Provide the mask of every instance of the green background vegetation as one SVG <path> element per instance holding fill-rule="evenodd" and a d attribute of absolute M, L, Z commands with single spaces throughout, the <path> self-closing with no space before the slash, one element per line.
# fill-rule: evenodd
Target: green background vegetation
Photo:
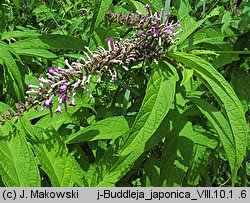
<path fill-rule="evenodd" d="M 91 82 L 89 87 L 94 97 L 90 99 L 87 93 L 79 90 L 76 107 L 70 107 L 68 111 L 50 118 L 48 110 L 36 112 L 32 109 L 19 118 L 18 122 L 8 121 L 0 129 L 0 186 L 155 186 L 250 186 L 250 148 L 249 144 L 250 96 L 249 56 L 250 52 L 250 1 L 220 0 L 215 1 L 209 0 L 177 0 L 173 1 L 149 0 L 136 1 L 132 0 L 112 1 L 113 0 L 73 1 L 68 0 L 36 1 L 6 0 L 0 2 L 0 111 L 4 113 L 10 108 L 15 110 L 15 103 L 24 101 L 27 82 L 35 84 L 38 77 L 43 76 L 50 66 L 63 67 L 65 58 L 73 61 L 82 56 L 86 46 L 95 51 L 100 46 L 107 48 L 106 38 L 123 39 L 128 38 L 137 31 L 125 26 L 109 22 L 104 13 L 109 9 L 116 13 L 145 12 L 144 5 L 149 3 L 153 12 L 163 8 L 173 13 L 172 19 L 181 21 L 183 32 L 178 36 L 180 40 L 166 50 L 164 56 L 157 62 L 144 62 L 132 64 L 128 72 L 120 71 L 119 78 L 114 84 L 110 84 L 108 76 L 104 77 L 102 83 Z"/>

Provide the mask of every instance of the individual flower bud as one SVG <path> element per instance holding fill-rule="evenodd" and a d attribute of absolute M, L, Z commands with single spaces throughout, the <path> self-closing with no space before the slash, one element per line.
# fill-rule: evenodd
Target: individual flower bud
<path fill-rule="evenodd" d="M 114 43 L 114 39 L 110 38 L 107 38 L 106 40 L 108 44 L 109 51 L 113 51 L 115 47 Z"/>
<path fill-rule="evenodd" d="M 39 86 L 33 85 L 32 85 L 29 83 L 28 82 L 27 89 L 29 89 L 34 88 L 39 89 Z"/>
<path fill-rule="evenodd" d="M 39 93 L 40 92 L 33 90 L 29 90 L 31 91 L 26 91 L 26 94 L 31 94 L 38 95 Z"/>
<path fill-rule="evenodd" d="M 150 10 L 150 6 L 151 5 L 147 4 L 145 5 L 145 9 L 146 9 L 148 13 L 148 17 L 150 17 L 152 15 Z"/>

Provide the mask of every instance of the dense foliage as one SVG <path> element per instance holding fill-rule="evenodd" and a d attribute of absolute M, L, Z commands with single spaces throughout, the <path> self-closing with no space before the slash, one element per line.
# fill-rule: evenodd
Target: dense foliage
<path fill-rule="evenodd" d="M 130 0 L 114 1 L 110 0 L 78 1 L 63 0 L 41 1 L 4 0 L 0 4 L 0 122 L 0 186 L 167 186 L 250 186 L 250 147 L 249 143 L 250 103 L 250 23 L 250 0 L 174 0 L 144 0 L 138 1 Z"/>

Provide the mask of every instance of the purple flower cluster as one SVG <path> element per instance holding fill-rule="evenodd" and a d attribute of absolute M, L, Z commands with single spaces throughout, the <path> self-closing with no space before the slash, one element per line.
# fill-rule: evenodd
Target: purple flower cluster
<path fill-rule="evenodd" d="M 116 14 L 111 12 L 107 12 L 107 17 L 112 21 L 131 26 L 140 30 L 139 33 L 135 34 L 129 39 L 118 41 L 111 38 L 107 38 L 108 50 L 106 50 L 102 47 L 98 47 L 98 51 L 93 52 L 86 46 L 85 58 L 81 58 L 76 62 L 70 63 L 66 58 L 65 63 L 66 68 L 54 67 L 49 68 L 46 76 L 38 78 L 39 85 L 33 85 L 29 83 L 27 86 L 26 99 L 25 103 L 16 103 L 17 113 L 8 110 L 7 115 L 0 114 L 3 118 L 1 121 L 2 125 L 8 119 L 15 118 L 15 120 L 26 111 L 33 107 L 37 110 L 38 106 L 41 106 L 41 110 L 48 108 L 52 117 L 54 101 L 56 98 L 58 102 L 56 109 L 53 111 L 57 114 L 62 112 L 62 106 L 67 112 L 68 105 L 75 106 L 76 94 L 76 89 L 81 88 L 88 93 L 90 97 L 93 97 L 87 86 L 90 82 L 92 75 L 99 75 L 97 82 L 101 82 L 102 74 L 109 73 L 111 83 L 115 82 L 117 75 L 117 68 L 121 68 L 128 72 L 128 68 L 131 63 L 147 60 L 157 59 L 160 55 L 162 48 L 166 48 L 177 40 L 176 35 L 182 32 L 180 28 L 180 21 L 168 23 L 172 13 L 167 14 L 165 19 L 163 19 L 163 9 L 153 14 L 151 13 L 149 3 L 145 7 L 147 15 L 141 14 L 137 12 L 137 14 Z"/>
<path fill-rule="evenodd" d="M 164 46 L 165 47 L 174 43 L 178 38 L 174 40 L 175 36 L 179 34 L 184 30 L 180 29 L 179 29 L 181 25 L 180 24 L 180 20 L 175 23 L 172 21 L 168 23 L 171 16 L 171 13 L 167 13 L 167 14 L 164 20 L 163 18 L 164 18 L 163 14 L 164 10 L 162 9 L 159 11 L 153 14 L 150 10 L 150 5 L 146 3 L 145 8 L 148 14 L 142 14 L 138 12 L 137 13 L 137 14 L 132 13 L 128 14 L 121 13 L 119 14 L 113 13 L 109 10 L 106 15 L 110 20 L 111 21 L 130 26 L 137 29 L 142 30 L 146 34 L 147 38 L 149 33 L 151 35 L 154 37 L 158 38 L 159 44 L 160 46 Z M 176 28 L 177 29 L 179 30 L 175 32 Z M 163 43 L 166 42 L 167 40 L 167 43 Z"/>
<path fill-rule="evenodd" d="M 46 108 L 50 109 L 50 114 L 52 117 L 53 98 L 57 96 L 58 104 L 57 108 L 55 110 L 55 114 L 62 113 L 62 106 L 63 104 L 66 112 L 68 108 L 68 102 L 70 106 L 75 106 L 76 90 L 79 87 L 85 90 L 89 93 L 90 97 L 92 96 L 89 90 L 86 86 L 90 81 L 90 76 L 87 77 L 84 73 L 82 69 L 83 64 L 78 62 L 78 63 L 73 62 L 71 66 L 66 58 L 65 63 L 68 69 L 63 69 L 59 67 L 57 68 L 53 67 L 49 69 L 47 75 L 46 73 L 47 78 L 42 77 L 38 78 L 39 86 L 28 84 L 27 87 L 28 91 L 25 93 L 31 96 L 28 97 L 36 104 L 42 104 L 41 110 L 44 110 Z M 31 97 L 33 94 L 34 98 Z"/>

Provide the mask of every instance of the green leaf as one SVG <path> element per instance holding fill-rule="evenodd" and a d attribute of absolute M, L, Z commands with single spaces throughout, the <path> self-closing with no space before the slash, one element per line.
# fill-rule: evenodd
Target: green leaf
<path fill-rule="evenodd" d="M 161 155 L 160 172 L 160 181 L 159 185 L 162 186 L 181 186 L 181 184 L 185 174 L 183 170 L 177 166 L 174 165 L 177 156 L 178 144 L 180 136 L 179 137 L 180 133 L 186 124 L 187 120 L 183 112 L 183 115 L 178 113 L 177 111 L 170 111 L 169 118 L 172 122 L 173 126 L 171 130 L 166 136 L 164 142 L 163 151 Z"/>
<path fill-rule="evenodd" d="M 22 100 L 24 96 L 24 83 L 23 78 L 19 69 L 14 59 L 9 51 L 5 46 L 1 46 L 0 57 L 0 64 L 2 61 L 2 64 L 5 68 L 5 73 L 8 77 L 8 84 L 6 85 L 8 90 L 8 94 L 16 101 L 22 101 Z"/>
<path fill-rule="evenodd" d="M 127 135 L 118 138 L 117 142 L 119 141 L 122 146 L 121 147 L 127 151 L 121 151 L 123 152 L 130 153 L 124 156 L 117 157 L 117 144 L 108 150 L 104 156 L 98 164 L 97 171 L 96 173 L 100 173 L 97 182 L 97 186 L 112 186 L 122 177 L 127 173 L 138 158 L 145 152 L 152 148 L 160 141 L 161 141 L 170 128 L 169 120 L 165 117 L 167 119 L 163 119 L 171 107 L 174 100 L 175 88 L 176 82 L 178 78 L 176 71 L 170 64 L 160 61 L 158 65 L 152 64 L 154 71 L 149 80 L 144 101 L 131 130 Z M 141 140 L 137 140 L 140 136 Z M 145 128 L 143 130 L 139 127 Z M 146 112 L 146 115 L 142 114 Z M 136 132 L 136 128 L 139 130 Z"/>
<path fill-rule="evenodd" d="M 128 122 L 124 116 L 114 116 L 116 117 L 111 117 L 97 122 L 73 134 L 72 134 L 67 138 L 65 142 L 68 144 L 85 142 L 86 141 L 92 141 L 102 139 L 115 139 L 120 136 L 127 132 L 129 128 Z"/>
<path fill-rule="evenodd" d="M 214 58 L 213 61 L 213 66 L 217 69 L 231 63 L 240 59 L 236 51 L 233 51 L 233 48 L 228 44 L 223 44 L 219 46 L 219 51 L 217 51 L 215 52 L 219 54 L 219 56 Z M 226 50 L 228 51 L 223 51 Z"/>
<path fill-rule="evenodd" d="M 112 0 L 102 0 L 101 3 L 97 16 L 94 26 L 94 27 L 98 27 L 101 22 L 104 18 L 105 14 L 109 8 L 112 3 Z"/>
<path fill-rule="evenodd" d="M 83 22 L 83 20 L 82 19 L 78 17 L 79 18 L 71 19 L 71 24 L 69 28 L 69 35 L 72 35 L 75 31 L 76 30 L 80 27 Z"/>
<path fill-rule="evenodd" d="M 16 53 L 20 54 L 18 55 L 29 56 L 36 57 L 40 57 L 48 59 L 54 59 L 58 58 L 58 56 L 47 50 L 43 49 L 16 49 Z"/>
<path fill-rule="evenodd" d="M 230 11 L 226 11 L 223 16 L 222 18 L 222 22 L 223 24 L 221 28 L 222 33 L 224 33 L 226 35 L 227 32 L 226 32 L 229 27 L 231 23 L 232 17 L 232 13 Z"/>
<path fill-rule="evenodd" d="M 35 31 L 7 31 L 9 32 L 4 32 L 1 36 L 1 40 L 11 39 L 14 38 L 14 39 L 21 38 L 25 38 L 34 37 L 40 35 Z"/>
<path fill-rule="evenodd" d="M 136 11 L 141 12 L 139 13 L 146 14 L 147 13 L 146 9 L 145 9 L 143 4 L 140 2 L 133 0 L 123 0 L 123 2 L 125 2 L 130 5 L 134 7 Z"/>
<path fill-rule="evenodd" d="M 182 80 L 180 86 L 181 86 L 188 82 L 190 79 L 191 78 L 193 77 L 193 69 L 189 68 L 184 68 L 183 66 L 182 73 Z"/>
<path fill-rule="evenodd" d="M 13 2 L 16 8 L 19 10 L 21 6 L 21 0 L 13 0 Z"/>
<path fill-rule="evenodd" d="M 40 119 L 39 120 L 36 124 L 36 126 L 40 127 L 44 129 L 46 129 L 50 127 L 52 127 L 57 130 L 59 129 L 61 125 L 65 123 L 69 118 L 70 120 L 70 118 L 69 114 L 65 112 L 66 113 L 60 114 L 54 114 L 52 118 L 51 119 L 50 115 L 47 115 Z"/>
<path fill-rule="evenodd" d="M 189 54 L 178 52 L 174 53 L 168 53 L 169 58 L 174 59 L 185 64 L 194 69 L 194 74 L 203 81 L 203 82 L 215 97 L 219 103 L 221 107 L 225 112 L 225 116 L 229 122 L 234 139 L 234 143 L 236 150 L 236 162 L 233 168 L 231 168 L 232 174 L 232 184 L 234 185 L 237 172 L 246 154 L 247 138 L 247 127 L 245 118 L 243 108 L 233 89 L 232 88 L 223 77 L 213 66 L 206 61 L 196 56 Z"/>
<path fill-rule="evenodd" d="M 208 147 L 213 149 L 217 146 L 218 142 L 214 137 L 204 135 L 200 133 L 193 131 L 193 127 L 191 122 L 189 122 L 187 116 L 191 114 L 193 110 L 190 108 L 181 114 L 177 110 L 169 112 L 169 118 L 173 124 L 171 131 L 166 135 L 164 142 L 164 146 L 161 158 L 160 171 L 160 181 L 159 186 L 183 186 L 185 183 L 186 177 L 192 165 L 193 155 L 195 151 L 195 147 L 198 144 L 207 149 Z"/>
<path fill-rule="evenodd" d="M 85 48 L 84 48 L 87 44 L 87 43 L 79 38 L 63 35 L 42 35 L 37 37 L 20 40 L 13 43 L 8 46 L 12 47 L 14 50 L 21 49 L 51 49 L 55 50 L 59 49 L 64 50 L 73 50 L 78 51 L 85 50 Z"/>
<path fill-rule="evenodd" d="M 194 149 L 193 156 L 191 160 L 190 166 L 187 174 L 185 178 L 187 181 L 186 185 L 187 184 L 189 186 L 198 186 L 202 177 L 204 173 L 208 173 L 206 169 L 209 162 L 209 160 L 210 150 L 204 146 L 196 145 Z"/>
<path fill-rule="evenodd" d="M 186 0 L 176 0 L 172 2 L 174 6 L 178 12 L 178 19 L 182 19 L 188 16 L 190 18 L 189 12 L 191 11 L 191 7 L 188 1 Z"/>
<path fill-rule="evenodd" d="M 234 169 L 237 164 L 236 150 L 235 146 L 236 147 L 234 139 L 230 126 L 228 122 L 221 112 L 215 108 L 215 107 L 203 100 L 199 98 L 191 97 L 187 97 L 194 103 L 195 103 L 200 110 L 208 119 L 218 134 L 221 144 L 222 142 L 223 147 L 225 150 L 232 172 L 234 172 Z"/>
<path fill-rule="evenodd" d="M 90 33 L 94 33 L 93 32 L 95 28 L 99 27 L 100 24 L 103 20 L 105 16 L 105 14 L 109 8 L 112 3 L 112 0 L 95 0 L 96 3 L 95 4 L 94 17 L 93 15 L 92 22 L 90 32 Z"/>
<path fill-rule="evenodd" d="M 146 184 L 144 185 L 147 187 L 155 187 L 159 186 L 160 179 L 159 181 L 160 175 L 160 163 L 158 159 L 153 155 L 151 155 L 147 160 L 143 166 L 144 166 L 144 170 L 145 174 L 144 176 Z"/>
<path fill-rule="evenodd" d="M 109 149 L 101 160 L 101 161 L 97 163 L 97 166 L 93 173 L 95 174 L 97 180 L 93 181 L 91 186 L 114 186 L 116 182 L 120 180 L 131 168 L 136 161 L 137 161 L 139 157 L 142 157 L 142 160 L 148 150 L 152 149 L 157 144 L 161 141 L 168 132 L 170 129 L 170 125 L 168 117 L 166 116 L 164 120 L 162 122 L 157 130 L 151 137 L 147 142 L 145 148 L 142 146 L 138 148 L 128 155 L 123 157 L 118 157 L 116 148 L 117 146 L 117 142 L 115 142 L 114 149 L 113 148 Z M 122 137 L 118 140 L 122 142 L 123 142 L 123 138 Z"/>
<path fill-rule="evenodd" d="M 249 81 L 250 76 L 248 72 L 244 70 L 240 69 L 234 69 L 234 70 L 231 75 L 231 83 L 234 89 L 242 104 L 244 108 L 244 111 L 247 112 L 250 108 L 250 79 Z"/>
<path fill-rule="evenodd" d="M 162 0 L 148 0 L 149 3 L 151 7 L 152 7 L 156 10 L 155 11 L 161 10 L 160 9 L 164 8 L 164 5 Z"/>
<path fill-rule="evenodd" d="M 53 187 L 71 187 L 76 184 L 78 185 L 83 182 L 84 171 L 80 167 L 79 165 L 69 153 L 67 148 L 60 136 L 55 130 L 44 131 L 42 140 L 37 140 L 32 143 L 32 147 L 41 165 L 42 170 L 48 175 L 51 181 Z"/>
<path fill-rule="evenodd" d="M 185 14 L 183 18 L 182 20 L 181 18 L 181 23 L 183 31 L 178 37 L 181 39 L 176 42 L 176 45 L 180 45 L 181 44 L 196 30 L 208 19 L 212 17 L 220 14 L 220 7 L 218 7 L 213 10 L 203 19 L 196 22 L 191 16 Z M 176 46 L 171 46 L 171 50 L 172 49 Z"/>
<path fill-rule="evenodd" d="M 89 47 L 92 50 L 98 48 L 99 46 L 103 46 L 106 50 L 108 47 L 108 45 L 106 41 L 104 40 L 107 38 L 112 38 L 117 39 L 119 38 L 119 34 L 118 34 L 111 29 L 107 29 L 102 27 L 97 27 L 99 28 L 96 28 L 90 40 Z"/>
<path fill-rule="evenodd" d="M 13 122 L 8 120 L 7 119 L 4 125 L 1 125 L 0 123 L 0 136 L 4 136 L 3 137 L 11 134 L 13 130 Z M 14 112 L 12 108 L 8 105 L 2 102 L 0 102 L 0 112 L 4 114 L 5 116 L 7 112 L 5 112 L 9 109 L 13 111 Z M 2 119 L 2 116 L 0 116 L 0 119 Z"/>
<path fill-rule="evenodd" d="M 200 30 L 196 32 L 195 31 L 193 42 L 193 46 L 205 43 L 207 44 L 211 44 L 217 47 L 217 46 L 219 47 L 224 44 L 226 44 L 226 42 L 224 40 L 225 36 L 221 33 L 221 30 L 215 27 L 212 27 L 208 26 L 210 27 L 205 27 Z M 181 44 L 180 48 L 188 48 L 189 44 L 190 43 L 186 40 L 183 44 Z"/>
<path fill-rule="evenodd" d="M 54 19 L 54 14 L 52 8 L 50 8 L 45 4 L 44 4 L 37 6 L 32 12 L 36 17 L 36 21 L 38 22 L 45 21 L 50 19 Z"/>
<path fill-rule="evenodd" d="M 193 141 L 196 144 L 198 144 L 207 148 L 214 149 L 218 146 L 219 141 L 218 140 L 215 136 L 210 133 L 206 132 L 203 128 L 203 131 L 199 129 L 199 131 L 194 131 L 192 135 L 187 135 L 186 137 Z"/>
<path fill-rule="evenodd" d="M 170 64 L 160 61 L 158 65 L 154 64 L 155 72 L 150 79 L 146 92 L 146 94 L 139 112 L 131 129 L 129 133 L 126 141 L 120 152 L 121 156 L 127 155 L 137 148 L 141 145 L 145 145 L 146 142 L 155 131 L 156 131 L 164 117 L 165 117 L 168 111 L 171 107 L 173 102 L 175 91 L 175 84 L 178 79 L 178 77 L 172 66 Z M 169 67 L 171 69 L 166 69 Z"/>
<path fill-rule="evenodd" d="M 244 1 L 246 2 L 242 2 L 241 7 L 243 8 L 242 11 L 240 18 L 239 27 L 241 29 L 244 31 L 249 31 L 250 27 L 249 23 L 250 19 L 250 10 L 249 1 Z"/>
<path fill-rule="evenodd" d="M 15 129 L 13 133 L 8 136 L 0 137 L 0 174 L 4 183 L 8 187 L 40 187 L 40 177 L 37 165 L 32 151 L 30 147 L 22 134 Z"/>

